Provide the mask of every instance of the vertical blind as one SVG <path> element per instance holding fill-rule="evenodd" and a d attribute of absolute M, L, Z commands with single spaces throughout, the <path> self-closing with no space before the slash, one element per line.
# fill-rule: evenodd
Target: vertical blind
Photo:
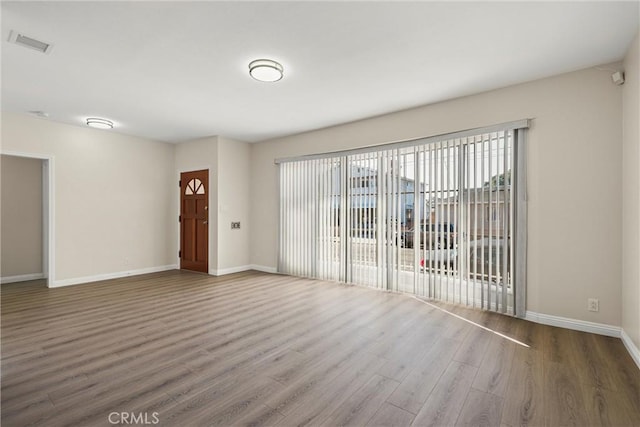
<path fill-rule="evenodd" d="M 526 208 L 525 133 L 529 121 L 523 120 L 495 126 L 356 150 L 277 160 L 280 197 L 278 271 L 282 273 L 363 285 L 520 316 L 524 316 L 526 280 Z"/>

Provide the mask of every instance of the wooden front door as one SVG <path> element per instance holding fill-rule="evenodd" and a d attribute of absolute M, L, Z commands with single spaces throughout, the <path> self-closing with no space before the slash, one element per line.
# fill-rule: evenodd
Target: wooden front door
<path fill-rule="evenodd" d="M 209 182 L 208 177 L 208 170 L 181 173 L 180 184 L 181 195 L 180 200 L 180 268 L 207 273 L 208 269 L 208 202 L 209 198 L 208 189 Z"/>

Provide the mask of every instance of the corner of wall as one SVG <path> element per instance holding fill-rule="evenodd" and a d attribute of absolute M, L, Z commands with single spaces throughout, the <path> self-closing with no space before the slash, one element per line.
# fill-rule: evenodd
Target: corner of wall
<path fill-rule="evenodd" d="M 622 336 L 626 346 L 640 368 L 640 266 L 637 261 L 640 257 L 640 174 L 638 167 L 640 160 L 640 51 L 639 31 L 631 44 L 624 60 L 625 82 L 622 88 L 622 101 L 623 105 L 622 124 L 623 143 L 622 156 L 622 284 L 621 292 L 622 308 Z"/>

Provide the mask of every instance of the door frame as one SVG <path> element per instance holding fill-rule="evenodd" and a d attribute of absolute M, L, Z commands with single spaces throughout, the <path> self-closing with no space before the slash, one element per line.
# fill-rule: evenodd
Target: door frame
<path fill-rule="evenodd" d="M 175 198 L 176 202 L 175 222 L 178 226 L 176 228 L 176 237 L 175 235 L 176 247 L 175 252 L 177 269 L 180 269 L 180 258 L 177 254 L 181 247 L 181 225 L 178 221 L 178 218 L 181 214 L 181 208 L 180 204 L 181 198 L 181 189 L 178 184 L 181 178 L 182 173 L 204 170 L 208 170 L 209 175 L 208 190 L 209 221 L 208 234 L 208 270 L 206 274 L 212 275 L 213 268 L 212 249 L 213 242 L 212 235 L 213 225 L 217 225 L 217 212 L 212 212 L 212 206 L 215 206 L 212 202 L 213 182 L 213 167 L 210 165 L 197 165 L 176 169 L 176 178 L 174 184 L 177 189 L 177 193 Z M 216 222 L 212 222 L 212 215 L 215 213 Z"/>
<path fill-rule="evenodd" d="M 43 247 L 42 260 L 42 269 L 43 275 L 46 280 L 47 287 L 54 287 L 55 279 L 55 160 L 53 155 L 47 155 L 32 153 L 1 150 L 0 154 L 9 156 L 42 160 L 42 205 L 43 209 L 42 216 L 42 227 L 43 231 L 42 242 Z"/>

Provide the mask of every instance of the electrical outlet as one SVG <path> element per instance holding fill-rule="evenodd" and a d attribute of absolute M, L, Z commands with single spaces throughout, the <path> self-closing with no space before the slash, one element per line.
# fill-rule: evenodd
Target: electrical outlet
<path fill-rule="evenodd" d="M 597 312 L 599 311 L 599 300 L 594 298 L 589 298 L 588 301 L 588 311 Z"/>

